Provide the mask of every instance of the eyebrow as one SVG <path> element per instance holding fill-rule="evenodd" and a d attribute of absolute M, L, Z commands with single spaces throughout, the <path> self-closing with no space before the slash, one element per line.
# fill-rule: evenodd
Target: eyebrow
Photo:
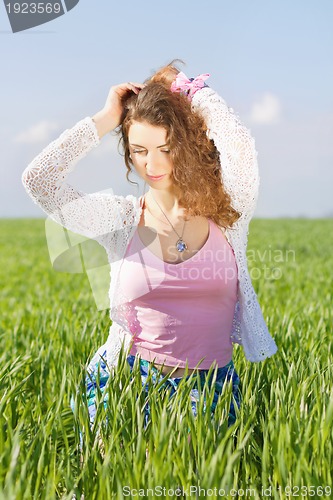
<path fill-rule="evenodd" d="M 129 144 L 132 146 L 140 147 L 146 149 L 142 146 L 137 144 Z M 164 144 L 164 145 L 157 146 L 157 148 L 161 148 L 162 147 L 168 146 L 168 144 Z"/>

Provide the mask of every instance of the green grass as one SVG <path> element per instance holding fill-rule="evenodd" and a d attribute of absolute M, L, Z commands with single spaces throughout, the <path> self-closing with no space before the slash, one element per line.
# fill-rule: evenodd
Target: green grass
<path fill-rule="evenodd" d="M 77 389 L 84 393 L 84 364 L 107 338 L 110 322 L 108 310 L 97 311 L 87 276 L 82 274 L 58 273 L 51 267 L 44 232 L 44 220 L 0 220 L 2 265 L 0 269 L 1 280 L 0 449 L 0 499 L 71 498 L 75 490 L 78 499 L 83 491 L 86 499 L 132 498 L 124 488 L 165 488 L 166 494 L 161 498 L 182 498 L 171 493 L 180 485 L 195 499 L 194 487 L 202 488 L 199 498 L 209 495 L 208 488 L 224 491 L 243 489 L 239 496 L 264 499 L 260 489 L 269 488 L 270 498 L 311 497 L 331 497 L 332 475 L 333 374 L 332 345 L 332 317 L 333 221 L 296 219 L 264 220 L 251 221 L 248 250 L 249 268 L 265 319 L 279 349 L 276 355 L 260 363 L 248 363 L 240 346 L 235 346 L 234 363 L 240 377 L 243 402 L 235 425 L 227 429 L 225 415 L 230 399 L 230 386 L 217 405 L 214 422 L 205 414 L 193 418 L 188 403 L 186 387 L 172 401 L 152 387 L 149 395 L 152 411 L 152 423 L 143 431 L 142 407 L 144 399 L 137 369 L 130 384 L 129 370 L 123 358 L 108 390 L 109 406 L 105 413 L 102 404 L 93 431 L 89 430 L 86 404 Z M 80 463 L 79 429 L 83 430 L 83 464 Z M 71 394 L 76 394 L 75 416 L 69 405 Z M 187 427 L 191 428 L 192 448 L 188 445 Z M 104 453 L 100 450 L 99 439 L 103 439 Z"/>

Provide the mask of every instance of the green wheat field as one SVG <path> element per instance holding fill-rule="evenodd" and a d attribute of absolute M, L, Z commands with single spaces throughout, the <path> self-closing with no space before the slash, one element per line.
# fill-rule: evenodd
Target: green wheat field
<path fill-rule="evenodd" d="M 110 324 L 109 310 L 97 311 L 87 274 L 59 273 L 52 268 L 46 243 L 44 219 L 2 219 L 1 224 L 1 257 L 0 472 L 0 499 L 76 499 L 147 498 L 332 498 L 333 428 L 333 362 L 332 325 L 333 219 L 252 219 L 250 226 L 248 253 L 249 269 L 265 320 L 279 348 L 275 355 L 258 364 L 247 361 L 240 346 L 235 345 L 233 360 L 241 381 L 242 405 L 234 425 L 227 427 L 226 413 L 231 397 L 231 386 L 227 384 L 212 420 L 208 411 L 194 418 L 190 409 L 187 384 L 173 399 L 152 385 L 148 395 L 152 411 L 150 424 L 144 430 L 142 409 L 147 395 L 142 391 L 138 369 L 131 376 L 123 354 L 108 390 L 109 402 L 107 409 L 100 405 L 95 427 L 90 431 L 84 389 L 84 370 L 87 362 L 107 337 Z M 70 409 L 70 397 L 75 393 L 75 412 Z M 80 428 L 84 437 L 80 454 Z M 207 401 L 213 394 L 207 390 Z M 188 428 L 192 438 L 188 443 Z"/>

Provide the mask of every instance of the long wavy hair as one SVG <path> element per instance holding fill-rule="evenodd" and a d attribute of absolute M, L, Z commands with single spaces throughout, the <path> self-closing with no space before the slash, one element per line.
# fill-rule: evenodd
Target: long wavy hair
<path fill-rule="evenodd" d="M 128 178 L 134 163 L 131 161 L 128 136 L 130 127 L 133 122 L 145 122 L 150 125 L 164 127 L 166 131 L 166 139 L 169 145 L 170 155 L 173 165 L 171 176 L 179 205 L 185 208 L 185 217 L 192 216 L 203 216 L 211 219 L 218 225 L 225 228 L 230 228 L 242 215 L 232 207 L 230 195 L 226 192 L 223 184 L 219 159 L 219 153 L 213 141 L 208 138 L 206 125 L 203 117 L 192 109 L 191 103 L 186 96 L 178 92 L 171 92 L 170 87 L 172 82 L 180 71 L 174 63 L 178 61 L 184 64 L 181 59 L 174 59 L 168 64 L 162 67 L 149 78 L 144 81 L 146 85 L 140 92 L 129 97 L 125 103 L 124 118 L 116 133 L 121 135 L 118 144 L 122 146 L 124 159 L 127 169 L 126 177 L 129 182 L 134 183 Z"/>

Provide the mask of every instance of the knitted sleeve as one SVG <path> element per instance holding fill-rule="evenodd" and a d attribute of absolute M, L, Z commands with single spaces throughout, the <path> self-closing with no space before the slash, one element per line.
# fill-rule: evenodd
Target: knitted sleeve
<path fill-rule="evenodd" d="M 225 101 L 211 87 L 206 87 L 197 91 L 194 95 L 192 101 L 192 108 L 197 111 L 204 117 L 208 130 L 207 136 L 213 140 L 216 147 L 219 152 L 223 183 L 232 200 L 232 204 L 235 209 L 241 212 L 242 216 L 240 220 L 249 221 L 252 216 L 256 206 L 259 184 L 259 177 L 257 159 L 257 152 L 255 148 L 255 142 L 249 131 L 241 122 L 232 109 L 228 107 Z"/>
<path fill-rule="evenodd" d="M 78 122 L 71 128 L 64 131 L 61 135 L 42 150 L 25 169 L 22 174 L 22 182 L 27 192 L 35 204 L 39 205 L 54 221 L 71 231 L 93 239 L 106 233 L 122 230 L 133 222 L 134 212 L 133 197 L 129 195 L 125 197 L 103 192 L 88 194 L 76 189 L 66 182 L 69 174 L 74 168 L 75 164 L 94 148 L 100 144 L 100 139 L 94 122 L 91 117 L 86 117 Z"/>

